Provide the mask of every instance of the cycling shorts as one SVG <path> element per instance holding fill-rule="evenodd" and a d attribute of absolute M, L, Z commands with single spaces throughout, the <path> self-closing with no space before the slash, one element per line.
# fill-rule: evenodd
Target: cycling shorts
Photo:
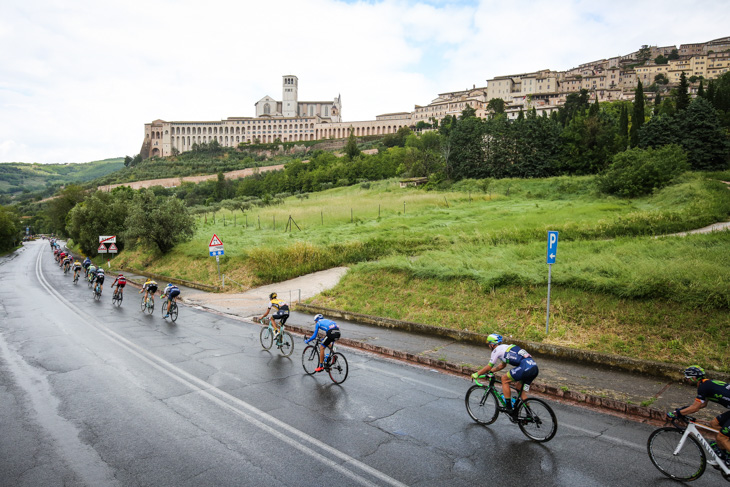
<path fill-rule="evenodd" d="M 730 436 L 730 409 L 721 414 L 716 417 L 720 427 L 720 433 L 726 436 Z"/>
<path fill-rule="evenodd" d="M 105 275 L 97 275 L 96 278 L 96 282 L 97 282 L 101 285 L 103 285 L 105 279 Z"/>
<path fill-rule="evenodd" d="M 122 282 L 121 281 L 117 281 L 117 286 L 120 288 L 124 288 L 126 285 L 126 281 Z"/>
<path fill-rule="evenodd" d="M 509 371 L 508 376 L 514 381 L 519 381 L 525 384 L 531 384 L 532 382 L 537 376 L 539 372 L 536 362 L 531 358 L 524 358 L 519 366 L 515 367 Z"/>
<path fill-rule="evenodd" d="M 169 299 L 172 299 L 176 297 L 180 294 L 180 291 L 178 290 L 174 290 L 176 291 L 171 291 L 169 295 Z"/>
<path fill-rule="evenodd" d="M 158 289 L 157 285 L 150 285 L 147 287 L 147 291 L 151 294 L 154 294 L 157 290 Z"/>
<path fill-rule="evenodd" d="M 322 347 L 327 347 L 334 343 L 337 339 L 339 339 L 341 335 L 339 329 L 333 328 L 335 329 L 331 329 L 327 330 L 325 339 L 322 343 Z"/>
<path fill-rule="evenodd" d="M 279 311 L 271 317 L 275 320 L 278 320 L 282 326 L 283 325 L 284 325 L 287 320 L 289 316 L 289 311 L 287 307 L 287 310 L 283 311 Z"/>

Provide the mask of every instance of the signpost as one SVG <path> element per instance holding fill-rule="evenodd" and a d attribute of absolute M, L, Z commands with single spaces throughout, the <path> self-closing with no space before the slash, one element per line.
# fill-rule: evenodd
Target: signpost
<path fill-rule="evenodd" d="M 550 304 L 551 282 L 551 270 L 552 264 L 554 264 L 556 260 L 558 241 L 558 231 L 548 231 L 547 259 L 547 263 L 549 267 L 548 283 L 547 306 L 546 329 L 546 335 L 549 331 L 549 314 Z"/>
<path fill-rule="evenodd" d="M 102 253 L 110 253 L 114 254 L 118 252 L 118 250 L 115 244 L 116 242 L 116 236 L 114 235 L 112 236 L 99 236 L 99 246 L 97 252 L 101 254 Z M 106 243 L 110 243 L 111 244 L 107 250 Z M 108 259 L 108 266 L 110 269 L 110 262 Z"/>
<path fill-rule="evenodd" d="M 100 253 L 107 253 L 107 247 L 102 243 L 101 243 L 98 248 L 97 252 Z"/>
<path fill-rule="evenodd" d="M 112 253 L 114 254 L 118 252 L 118 250 L 115 244 L 113 243 L 112 242 L 108 248 L 108 253 Z"/>
<path fill-rule="evenodd" d="M 219 278 L 220 280 L 220 276 L 219 257 L 220 255 L 224 255 L 224 247 L 222 241 L 218 238 L 216 234 L 214 234 L 209 244 L 209 256 L 216 256 L 216 261 Z"/>

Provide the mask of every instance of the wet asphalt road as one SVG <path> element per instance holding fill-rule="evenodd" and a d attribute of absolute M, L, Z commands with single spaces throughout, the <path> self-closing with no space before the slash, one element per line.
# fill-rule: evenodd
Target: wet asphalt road
<path fill-rule="evenodd" d="M 502 417 L 488 428 L 474 424 L 466 414 L 463 397 L 470 383 L 463 379 L 340 347 L 350 363 L 350 375 L 344 385 L 334 385 L 326 375 L 305 376 L 301 364 L 302 340 L 295 335 L 295 352 L 288 358 L 261 349 L 258 339 L 260 327 L 181 305 L 176 325 L 162 319 L 158 309 L 150 316 L 140 312 L 138 290 L 128 287 L 122 307 L 112 307 L 109 281 L 100 302 L 95 302 L 89 289 L 81 282 L 77 285 L 55 265 L 47 242 L 40 240 L 0 261 L 0 486 L 87 486 L 394 485 L 445 486 L 498 484 L 554 486 L 674 486 L 652 466 L 645 451 L 646 438 L 655 427 L 551 402 L 561 424 L 556 437 L 545 445 L 528 441 L 517 427 Z M 711 469 L 694 486 L 718 485 L 725 482 Z"/>

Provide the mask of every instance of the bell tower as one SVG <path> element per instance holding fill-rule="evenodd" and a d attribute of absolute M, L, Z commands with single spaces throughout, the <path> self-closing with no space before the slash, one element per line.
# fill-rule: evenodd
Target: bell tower
<path fill-rule="evenodd" d="M 298 78 L 293 75 L 285 75 L 283 78 L 282 111 L 282 115 L 285 117 L 294 117 L 298 116 Z"/>

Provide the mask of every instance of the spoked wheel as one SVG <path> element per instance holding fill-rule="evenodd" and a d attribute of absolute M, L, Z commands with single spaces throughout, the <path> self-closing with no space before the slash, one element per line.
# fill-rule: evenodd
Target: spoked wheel
<path fill-rule="evenodd" d="M 550 440 L 555 436 L 558 425 L 557 419 L 553 411 L 549 405 L 540 399 L 534 398 L 528 398 L 519 406 L 517 423 L 522 432 L 529 438 L 538 442 L 546 442 Z"/>
<path fill-rule="evenodd" d="M 278 347 L 283 356 L 288 357 L 293 353 L 294 347 L 294 342 L 292 336 L 288 331 L 284 331 L 280 338 L 280 343 Z"/>
<path fill-rule="evenodd" d="M 147 310 L 146 308 L 147 313 L 151 315 L 153 313 L 155 304 L 154 299 L 150 298 L 148 299 L 148 303 Z"/>
<path fill-rule="evenodd" d="M 349 370 L 347 361 L 344 355 L 338 352 L 334 352 L 330 357 L 330 364 L 328 368 L 329 376 L 334 383 L 339 384 L 343 383 L 347 378 Z"/>
<path fill-rule="evenodd" d="M 273 343 L 273 330 L 267 326 L 261 329 L 260 334 L 260 342 L 264 350 L 269 350 Z"/>
<path fill-rule="evenodd" d="M 175 323 L 178 316 L 178 308 L 177 303 L 173 302 L 171 305 L 170 310 L 170 319 Z"/>
<path fill-rule="evenodd" d="M 499 415 L 497 400 L 492 390 L 478 385 L 473 385 L 467 392 L 465 398 L 466 409 L 470 417 L 479 424 L 486 425 L 494 423 Z"/>
<path fill-rule="evenodd" d="M 144 296 L 141 301 L 140 307 L 141 311 L 145 312 L 147 308 L 147 304 L 145 298 L 144 300 Z"/>
<path fill-rule="evenodd" d="M 650 459 L 657 469 L 670 478 L 682 481 L 689 481 L 697 479 L 704 473 L 706 466 L 706 455 L 698 440 L 691 436 L 686 438 L 681 450 L 676 451 L 685 432 L 679 428 L 667 427 L 655 430 L 648 439 L 647 448 Z"/>
<path fill-rule="evenodd" d="M 319 355 L 317 347 L 310 345 L 304 348 L 302 356 L 302 364 L 305 371 L 308 375 L 314 374 L 316 369 L 319 364 Z"/>

